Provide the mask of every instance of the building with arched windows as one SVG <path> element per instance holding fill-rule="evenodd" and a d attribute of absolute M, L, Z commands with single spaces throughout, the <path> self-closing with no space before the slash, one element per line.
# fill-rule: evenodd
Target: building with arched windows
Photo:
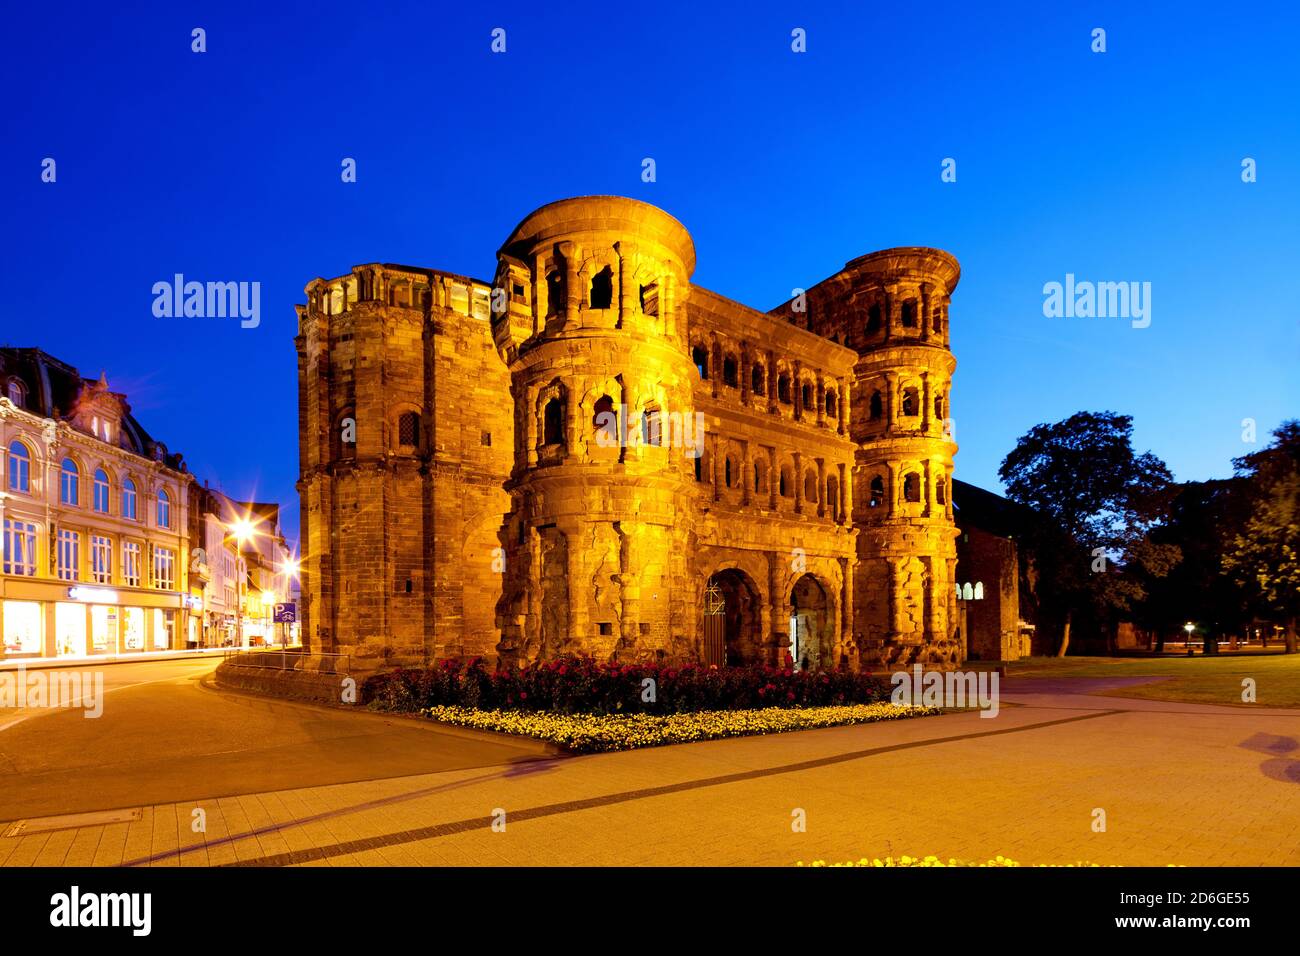
<path fill-rule="evenodd" d="M 0 551 L 0 658 L 79 657 L 185 648 L 199 632 L 203 605 L 189 589 L 186 492 L 193 480 L 180 458 L 151 437 L 134 417 L 124 395 L 110 389 L 105 377 L 85 379 L 76 369 L 38 349 L 0 347 L 0 524 L 4 527 Z"/>
<path fill-rule="evenodd" d="M 936 249 L 903 247 L 863 256 L 774 310 L 757 310 L 692 283 L 696 252 L 686 228 L 657 207 L 622 197 L 593 196 L 554 202 L 527 215 L 503 241 L 491 282 L 432 269 L 373 262 L 309 284 L 298 312 L 298 338 L 304 643 L 318 651 L 350 654 L 360 669 L 465 655 L 518 664 L 575 652 L 607 660 L 760 662 L 829 667 L 958 662 L 965 656 L 958 615 L 949 395 L 955 362 L 949 348 L 948 307 L 960 273 L 954 258 Z"/>

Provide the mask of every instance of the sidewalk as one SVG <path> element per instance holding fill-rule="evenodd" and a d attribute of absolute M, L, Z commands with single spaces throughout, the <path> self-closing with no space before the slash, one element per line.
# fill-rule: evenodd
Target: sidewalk
<path fill-rule="evenodd" d="M 41 832 L 33 820 L 13 837 L 0 835 L 1 865 L 787 865 L 803 860 L 910 854 L 986 858 L 1000 854 L 1028 863 L 1091 862 L 1126 865 L 1300 865 L 1300 750 L 1300 716 L 1094 697 L 1034 695 L 989 720 L 973 713 L 445 772 L 142 807 L 136 820 L 49 821 L 64 828 Z M 1106 832 L 1092 829 L 1098 808 L 1107 814 Z M 806 833 L 791 827 L 802 814 Z"/>

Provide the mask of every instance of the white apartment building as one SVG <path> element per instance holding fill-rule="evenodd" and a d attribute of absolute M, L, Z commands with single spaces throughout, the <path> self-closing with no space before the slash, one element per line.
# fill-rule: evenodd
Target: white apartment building
<path fill-rule="evenodd" d="M 192 478 L 179 458 L 149 436 L 131 414 L 124 395 L 110 390 L 104 376 L 90 380 L 40 349 L 0 348 L 0 583 L 0 658 L 77 658 L 183 648 L 201 644 L 205 595 L 191 590 L 187 508 Z"/>

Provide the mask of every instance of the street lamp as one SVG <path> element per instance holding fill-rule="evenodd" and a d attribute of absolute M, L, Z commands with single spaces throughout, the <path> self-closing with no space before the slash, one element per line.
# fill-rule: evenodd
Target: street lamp
<path fill-rule="evenodd" d="M 1191 652 L 1190 640 L 1196 626 L 1191 622 L 1186 622 L 1183 627 L 1187 635 L 1186 643 L 1189 653 Z"/>
<path fill-rule="evenodd" d="M 244 545 L 251 540 L 255 533 L 253 524 L 246 516 L 236 520 L 231 526 L 231 533 L 237 543 L 235 567 L 237 582 L 237 623 L 236 642 L 239 647 L 244 647 L 242 604 L 243 576 L 239 570 L 239 563 Z"/>

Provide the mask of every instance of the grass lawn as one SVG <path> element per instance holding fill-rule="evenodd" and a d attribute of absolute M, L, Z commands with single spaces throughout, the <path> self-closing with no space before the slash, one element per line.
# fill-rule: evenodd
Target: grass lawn
<path fill-rule="evenodd" d="M 1104 693 L 1115 696 L 1214 704 L 1300 708 L 1300 654 L 1251 654 L 1238 656 L 1131 658 L 1097 657 L 1037 658 L 1006 664 L 1007 677 L 1052 678 L 1148 677 L 1160 679 L 1153 683 L 1130 686 Z M 1255 679 L 1256 704 L 1242 703 L 1243 678 Z"/>

